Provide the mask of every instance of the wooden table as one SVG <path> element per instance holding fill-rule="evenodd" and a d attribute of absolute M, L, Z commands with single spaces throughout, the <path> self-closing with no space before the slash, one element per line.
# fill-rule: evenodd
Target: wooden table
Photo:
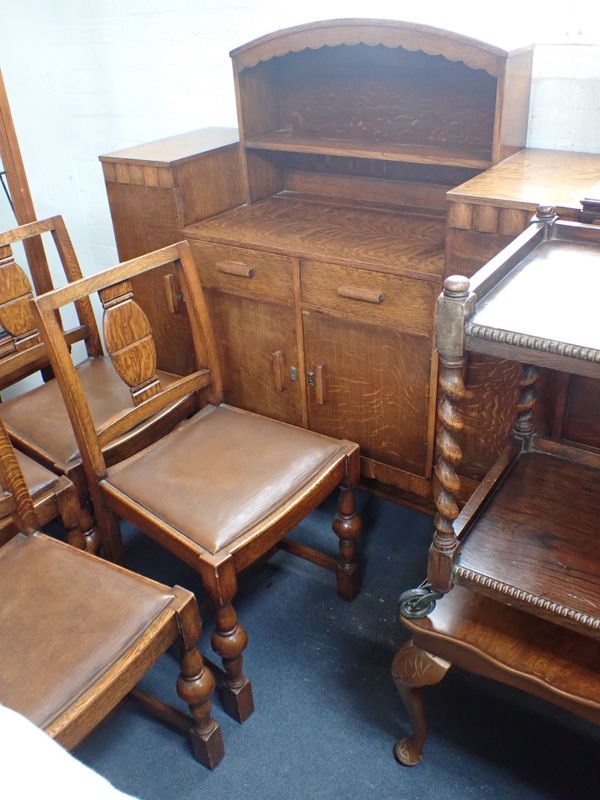
<path fill-rule="evenodd" d="M 600 225 L 558 220 L 552 208 L 539 206 L 535 222 L 470 280 L 460 276 L 447 277 L 437 308 L 436 339 L 440 360 L 437 442 L 435 531 L 428 559 L 427 583 L 402 595 L 400 610 L 420 649 L 404 648 L 396 658 L 394 675 L 415 721 L 415 736 L 399 745 L 397 753 L 402 763 L 415 763 L 420 757 L 424 736 L 423 710 L 415 688 L 440 678 L 449 665 L 438 660 L 448 658 L 471 670 L 516 685 L 600 722 L 600 526 L 597 503 L 600 486 L 600 451 L 537 434 L 534 419 L 541 366 L 570 374 L 600 379 L 600 330 L 596 321 L 600 281 Z M 459 509 L 461 405 L 466 393 L 463 377 L 467 354 L 476 353 L 522 362 L 513 436 L 461 511 Z M 588 203 L 588 215 L 600 219 L 600 203 Z"/>

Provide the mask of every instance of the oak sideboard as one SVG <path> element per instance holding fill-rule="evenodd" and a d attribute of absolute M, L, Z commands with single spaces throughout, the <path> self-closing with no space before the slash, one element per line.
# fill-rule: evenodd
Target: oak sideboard
<path fill-rule="evenodd" d="M 337 19 L 276 32 L 232 51 L 239 129 L 203 130 L 101 156 L 119 254 L 123 260 L 185 237 L 189 240 L 206 290 L 222 359 L 230 376 L 225 398 L 236 405 L 361 444 L 363 480 L 427 499 L 431 495 L 437 368 L 433 338 L 434 304 L 456 249 L 454 231 L 464 231 L 454 209 L 469 204 L 446 193 L 480 178 L 522 149 L 526 142 L 532 49 L 509 52 L 457 35 L 413 23 Z M 162 369 L 182 373 L 192 369 L 190 340 L 175 279 L 167 273 L 135 286 L 136 296 L 152 322 Z M 500 411 L 493 414 L 494 433 L 482 448 L 468 448 L 463 465 L 466 477 L 476 482 L 494 458 L 511 421 Z M 526 225 L 537 198 L 496 216 L 503 236 L 514 236 Z M 600 157 L 593 157 L 574 187 L 574 197 L 600 178 Z M 484 209 L 471 215 L 474 231 L 491 224 L 492 213 Z M 478 250 L 472 257 L 473 270 L 486 259 Z M 502 371 L 503 392 L 514 377 Z"/>

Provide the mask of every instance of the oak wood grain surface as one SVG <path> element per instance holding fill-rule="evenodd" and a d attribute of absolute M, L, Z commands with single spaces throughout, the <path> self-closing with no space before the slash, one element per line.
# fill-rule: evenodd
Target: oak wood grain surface
<path fill-rule="evenodd" d="M 303 307 L 311 307 L 332 313 L 340 317 L 370 325 L 392 327 L 397 330 L 431 338 L 433 326 L 433 312 L 437 289 L 436 285 L 379 272 L 363 270 L 324 262 L 303 261 L 301 265 L 301 299 Z"/>
<path fill-rule="evenodd" d="M 215 327 L 217 345 L 224 372 L 224 395 L 228 403 L 277 419 L 297 424 L 302 424 L 301 398 L 298 379 L 292 380 L 290 376 L 290 368 L 298 365 L 294 310 L 265 300 L 257 301 L 243 296 L 227 295 L 218 291 L 207 290 L 206 295 L 212 321 Z"/>
<path fill-rule="evenodd" d="M 448 197 L 451 202 L 462 201 L 473 203 L 491 203 L 498 207 L 515 207 L 533 212 L 538 204 L 554 205 L 560 214 L 578 209 L 582 198 L 586 196 L 590 188 L 600 180 L 600 154 L 596 154 L 527 148 L 511 156 L 490 169 L 449 191 Z"/>
<path fill-rule="evenodd" d="M 600 722 L 600 679 L 598 675 L 598 645 L 595 641 L 512 608 L 504 606 L 461 587 L 457 587 L 438 604 L 432 615 L 422 620 L 403 622 L 413 635 L 414 641 L 431 653 L 447 658 L 455 665 L 517 687 Z"/>
<path fill-rule="evenodd" d="M 188 132 L 126 148 L 100 156 L 101 163 L 114 163 L 125 161 L 151 166 L 177 165 L 189 159 L 195 159 L 202 152 L 212 153 L 216 149 L 237 143 L 239 136 L 236 128 L 214 127 Z"/>
<path fill-rule="evenodd" d="M 227 213 L 185 229 L 184 234 L 191 239 L 203 239 L 226 243 L 232 243 L 301 257 L 318 258 L 356 265 L 373 265 L 385 272 L 432 279 L 439 278 L 443 270 L 444 220 L 437 215 L 407 214 L 339 206 L 330 203 L 302 200 L 289 197 L 274 197 Z"/>
<path fill-rule="evenodd" d="M 427 469 L 431 343 L 429 339 L 410 335 L 384 327 L 376 328 L 314 312 L 304 311 L 303 316 L 304 337 L 307 369 L 312 370 L 317 363 L 323 365 L 327 402 L 318 404 L 315 390 L 308 391 L 309 424 L 312 429 L 333 436 L 355 436 L 360 443 L 362 456 L 420 475 L 425 475 Z"/>
<path fill-rule="evenodd" d="M 597 534 L 597 490 L 600 473 L 598 468 L 539 453 L 531 453 L 522 456 L 471 528 L 469 535 L 461 547 L 457 562 L 458 580 L 513 604 L 522 606 L 532 613 L 549 617 L 558 624 L 572 625 L 600 638 L 600 541 Z M 583 619 L 571 619 L 551 608 L 553 602 L 582 615 Z M 492 582 L 498 582 L 512 589 L 503 590 Z M 519 596 L 519 592 L 527 593 L 531 598 Z M 535 599 L 548 601 L 543 606 Z"/>
<path fill-rule="evenodd" d="M 362 43 L 370 45 L 384 45 L 391 48 L 401 48 L 409 51 L 422 50 L 431 55 L 441 55 L 449 61 L 460 61 L 475 69 L 484 69 L 491 74 L 497 74 L 500 64 L 509 54 L 504 50 L 477 40 L 429 26 L 393 20 L 369 19 L 334 19 L 306 24 L 273 32 L 232 50 L 231 55 L 236 70 L 243 70 L 260 62 L 296 51 Z"/>
<path fill-rule="evenodd" d="M 292 305 L 294 301 L 293 290 L 293 259 L 285 256 L 210 242 L 190 240 L 191 249 L 204 287 L 208 289 L 217 289 L 225 292 Z"/>
<path fill-rule="evenodd" d="M 319 138 L 295 135 L 284 130 L 262 135 L 246 141 L 246 148 L 276 151 L 346 156 L 412 163 L 434 164 L 485 169 L 492 164 L 487 152 L 481 149 L 472 151 L 458 147 L 420 144 L 399 144 L 392 142 L 367 142 L 338 137 Z"/>

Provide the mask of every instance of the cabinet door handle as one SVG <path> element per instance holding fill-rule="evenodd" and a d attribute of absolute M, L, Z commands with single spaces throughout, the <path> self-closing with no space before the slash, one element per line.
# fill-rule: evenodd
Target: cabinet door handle
<path fill-rule="evenodd" d="M 373 290 L 350 286 L 339 286 L 337 289 L 337 294 L 342 297 L 358 301 L 376 304 L 380 304 L 384 302 L 385 294 L 377 290 Z"/>
<path fill-rule="evenodd" d="M 279 350 L 272 353 L 272 361 L 273 373 L 276 391 L 283 392 L 285 388 L 285 375 L 284 356 L 283 351 Z"/>
<path fill-rule="evenodd" d="M 242 277 L 250 279 L 254 277 L 255 272 L 254 268 L 242 262 L 230 261 L 217 262 L 216 267 L 217 271 L 226 274 L 238 277 Z"/>
<path fill-rule="evenodd" d="M 175 314 L 179 312 L 181 302 L 183 302 L 183 296 L 179 288 L 176 276 L 171 273 L 164 275 L 164 282 L 166 297 L 167 308 L 170 313 Z"/>
<path fill-rule="evenodd" d="M 325 364 L 316 364 L 314 368 L 314 378 L 315 400 L 318 405 L 324 405 L 326 400 L 325 371 Z"/>

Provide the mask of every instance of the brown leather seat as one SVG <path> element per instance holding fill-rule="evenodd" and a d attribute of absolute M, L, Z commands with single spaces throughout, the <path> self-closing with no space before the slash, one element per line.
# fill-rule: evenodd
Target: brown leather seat
<path fill-rule="evenodd" d="M 21 444 L 36 451 L 48 463 L 61 472 L 65 472 L 79 457 L 77 444 L 60 389 L 56 380 L 52 380 L 22 395 L 12 398 L 0 405 L 0 415 L 11 435 Z M 109 358 L 98 357 L 85 360 L 78 367 L 78 372 L 96 427 L 100 426 L 118 412 L 131 407 L 131 396 L 127 387 L 116 373 Z M 157 374 L 163 386 L 168 385 L 177 377 L 159 370 Z"/>
<path fill-rule="evenodd" d="M 156 444 L 109 470 L 107 482 L 182 533 L 196 544 L 214 554 L 256 525 L 295 494 L 331 460 L 342 456 L 344 449 L 342 442 L 226 405 L 207 407 Z"/>
<path fill-rule="evenodd" d="M 0 640 L 2 647 L 0 670 L 0 702 L 20 712 L 41 727 L 46 727 L 71 703 L 83 694 L 126 650 L 173 598 L 166 588 L 141 580 L 134 574 L 93 559 L 83 552 L 36 535 L 29 537 L 19 534 L 0 549 Z"/>

